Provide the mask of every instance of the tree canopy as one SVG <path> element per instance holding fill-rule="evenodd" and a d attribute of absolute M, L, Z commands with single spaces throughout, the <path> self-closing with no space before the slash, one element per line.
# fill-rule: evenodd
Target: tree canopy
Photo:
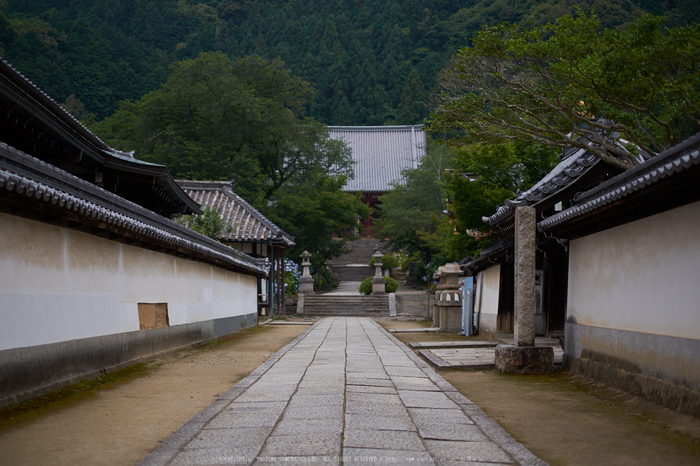
<path fill-rule="evenodd" d="M 362 125 L 372 121 L 395 124 L 413 124 L 413 115 L 397 113 L 410 72 L 415 69 L 426 92 L 434 86 L 437 74 L 460 47 L 464 46 L 483 25 L 495 25 L 502 21 L 518 22 L 531 19 L 539 25 L 573 11 L 575 6 L 597 11 L 603 27 L 619 26 L 639 17 L 643 11 L 659 15 L 666 14 L 673 25 L 692 23 L 700 18 L 700 7 L 696 0 L 474 0 L 366 0 L 285 0 L 84 0 L 74 1 L 38 0 L 3 0 L 0 15 L 0 54 L 60 103 L 73 94 L 98 121 L 115 112 L 122 100 L 137 100 L 163 83 L 173 62 L 195 58 L 203 52 L 221 51 L 234 58 L 253 54 L 268 59 L 282 58 L 294 74 L 313 84 L 316 93 L 308 115 L 328 125 Z M 368 99 L 356 89 L 372 89 L 372 99 Z"/>
<path fill-rule="evenodd" d="M 313 170 L 321 170 L 325 173 L 352 175 L 350 151 L 343 143 L 329 138 L 325 126 L 303 115 L 313 95 L 313 91 L 309 84 L 293 75 L 281 61 L 250 57 L 234 60 L 219 52 L 207 52 L 194 59 L 177 62 L 166 82 L 158 89 L 149 93 L 138 102 L 122 104 L 119 111 L 96 125 L 94 130 L 108 143 L 123 150 L 137 150 L 139 158 L 167 165 L 176 177 L 187 179 L 214 180 L 235 180 L 237 193 L 258 206 L 273 199 L 276 192 L 286 183 Z"/>
<path fill-rule="evenodd" d="M 476 144 L 459 148 L 455 163 L 455 170 L 445 175 L 444 184 L 444 191 L 449 203 L 450 217 L 442 220 L 438 234 L 431 239 L 449 260 L 460 260 L 468 255 L 475 255 L 480 250 L 491 245 L 494 241 L 490 237 L 481 240 L 469 235 L 468 230 L 488 232 L 481 216 L 492 215 L 505 199 L 513 199 L 518 192 L 527 190 L 552 170 L 558 161 L 558 149 L 534 143 L 507 142 L 499 144 Z"/>
<path fill-rule="evenodd" d="M 447 146 L 437 144 L 429 139 L 426 153 L 417 169 L 403 170 L 404 183 L 395 183 L 389 193 L 382 195 L 378 206 L 379 216 L 376 221 L 377 235 L 385 240 L 394 251 L 403 250 L 412 255 L 422 254 L 429 260 L 431 254 L 438 251 L 426 244 L 423 238 L 426 234 L 437 233 L 436 218 L 440 217 L 446 208 L 445 197 L 441 184 L 445 170 L 453 169 L 455 153 Z"/>
<path fill-rule="evenodd" d="M 663 18 L 645 15 L 623 28 L 603 30 L 597 17 L 580 11 L 574 16 L 566 15 L 542 26 L 526 26 L 507 24 L 483 28 L 473 39 L 472 46 L 461 49 L 456 58 L 440 78 L 441 92 L 429 126 L 434 131 L 462 129 L 466 143 L 516 140 L 562 147 L 583 147 L 612 165 L 625 169 L 639 163 L 638 150 L 652 155 L 667 148 L 700 129 L 700 24 L 663 29 Z M 630 144 L 619 144 L 619 137 Z"/>

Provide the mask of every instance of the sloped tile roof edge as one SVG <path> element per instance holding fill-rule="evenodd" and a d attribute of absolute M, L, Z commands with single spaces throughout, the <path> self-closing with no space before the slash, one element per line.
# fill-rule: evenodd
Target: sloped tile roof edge
<path fill-rule="evenodd" d="M 190 199 L 176 184 L 166 165 L 155 164 L 137 159 L 132 154 L 120 151 L 109 146 L 101 139 L 87 128 L 64 108 L 43 91 L 2 57 L 0 57 L 0 77 L 10 83 L 14 94 L 26 102 L 34 101 L 40 105 L 40 113 L 46 113 L 46 117 L 49 122 L 57 122 L 63 126 L 61 132 L 68 132 L 78 136 L 82 140 L 81 144 L 85 144 L 99 161 L 99 163 L 126 169 L 140 166 L 151 174 L 158 177 L 170 191 L 194 213 L 201 213 L 199 206 Z"/>
<path fill-rule="evenodd" d="M 204 236 L 101 188 L 72 175 L 60 169 L 28 155 L 4 143 L 0 143 L 0 189 L 22 195 L 42 203 L 47 203 L 68 213 L 76 213 L 88 219 L 99 221 L 145 238 L 168 244 L 183 251 L 194 259 L 207 259 L 217 264 L 221 263 L 230 268 L 257 276 L 267 276 L 264 261 L 255 259 Z"/>
<path fill-rule="evenodd" d="M 694 136 L 652 158 L 592 189 L 577 196 L 575 200 L 576 205 L 543 220 L 538 223 L 538 231 L 545 231 L 570 220 L 615 202 L 656 183 L 667 177 L 671 177 L 700 164 L 700 132 Z"/>
<path fill-rule="evenodd" d="M 264 215 L 232 190 L 231 182 L 204 181 L 184 180 L 176 180 L 176 182 L 185 192 L 189 191 L 206 190 L 215 190 L 221 192 L 228 197 L 235 203 L 240 205 L 252 215 L 257 220 L 269 229 L 274 234 L 273 243 L 283 244 L 288 247 L 295 246 L 294 238 L 271 221 Z M 231 241 L 241 241 L 249 238 L 241 238 L 237 236 L 225 236 L 223 239 Z"/>
<path fill-rule="evenodd" d="M 488 248 L 481 251 L 476 258 L 467 258 L 460 262 L 460 269 L 465 272 L 469 276 L 473 276 L 481 270 L 488 268 L 488 266 L 504 260 L 508 260 L 513 253 L 514 243 L 514 236 L 507 236 Z"/>
<path fill-rule="evenodd" d="M 482 217 L 484 222 L 494 226 L 506 220 L 514 215 L 516 206 L 534 206 L 566 188 L 586 173 L 598 163 L 602 163 L 597 157 L 584 149 L 575 150 L 563 160 L 549 173 L 541 180 L 528 190 L 520 194 L 513 200 L 506 200 L 503 206 L 498 207 L 496 213 L 489 217 Z"/>

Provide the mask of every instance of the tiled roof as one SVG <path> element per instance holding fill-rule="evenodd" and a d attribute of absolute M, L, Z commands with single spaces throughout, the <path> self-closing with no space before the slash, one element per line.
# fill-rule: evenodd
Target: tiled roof
<path fill-rule="evenodd" d="M 201 181 L 193 181 L 177 180 L 178 184 L 190 197 L 203 206 L 217 208 L 226 224 L 232 227 L 232 230 L 221 239 L 225 241 L 240 242 L 266 242 L 271 239 L 273 243 L 290 247 L 295 244 L 292 237 L 286 233 L 239 196 L 233 192 L 231 182 Z"/>
<path fill-rule="evenodd" d="M 634 193 L 647 188 L 663 180 L 677 175 L 695 166 L 700 166 L 700 132 L 698 134 L 627 171 L 588 191 L 575 196 L 574 201 L 575 205 L 565 210 L 545 219 L 538 223 L 538 230 L 544 231 L 570 220 L 620 200 Z"/>
<path fill-rule="evenodd" d="M 25 128 L 32 128 L 31 122 L 50 129 L 49 133 L 53 134 L 69 147 L 73 147 L 80 152 L 80 159 L 90 162 L 90 170 L 101 170 L 105 168 L 114 171 L 117 177 L 127 174 L 156 178 L 158 186 L 152 185 L 155 197 L 165 199 L 171 206 L 175 213 L 200 213 L 197 205 L 189 199 L 175 183 L 167 168 L 163 165 L 146 162 L 134 158 L 133 152 L 129 153 L 123 152 L 110 147 L 75 118 L 59 104 L 3 59 L 0 57 L 0 95 L 11 100 L 10 112 L 21 110 Z M 70 153 L 62 153 L 57 150 L 55 156 L 70 157 Z M 145 205 L 137 196 L 131 199 Z M 65 163 L 64 168 L 71 163 Z M 16 112 L 12 115 L 21 115 Z M 8 112 L 6 107 L 3 112 Z"/>
<path fill-rule="evenodd" d="M 47 163 L 26 154 L 4 143 L 0 143 L 0 190 L 38 204 L 42 210 L 61 212 L 61 215 L 79 217 L 87 224 L 93 224 L 96 229 L 105 229 L 139 239 L 144 243 L 151 243 L 185 256 L 215 264 L 219 266 L 260 276 L 266 275 L 263 261 L 248 256 L 191 230 L 153 212 Z"/>
<path fill-rule="evenodd" d="M 506 200 L 504 206 L 500 206 L 494 215 L 481 218 L 485 222 L 494 226 L 513 216 L 517 206 L 533 206 L 561 191 L 587 172 L 597 163 L 602 163 L 599 158 L 583 149 L 566 151 L 564 155 L 564 159 L 547 175 L 530 189 L 520 194 L 513 200 Z"/>
<path fill-rule="evenodd" d="M 348 180 L 345 191 L 384 192 L 390 190 L 392 182 L 402 182 L 402 169 L 416 169 L 425 153 L 426 140 L 422 125 L 402 126 L 328 126 L 329 134 L 331 138 L 345 141 L 352 150 L 352 158 L 355 162 L 354 169 L 354 179 Z"/>

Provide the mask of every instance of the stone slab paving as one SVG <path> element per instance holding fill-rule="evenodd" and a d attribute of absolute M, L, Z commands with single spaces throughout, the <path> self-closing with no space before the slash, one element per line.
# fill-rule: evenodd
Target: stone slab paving
<path fill-rule="evenodd" d="M 424 342 L 410 342 L 409 346 L 414 349 L 452 348 L 469 348 L 490 347 L 494 347 L 498 345 L 498 342 L 494 341 L 466 340 L 467 341 L 459 340 L 457 341 L 446 341 Z"/>
<path fill-rule="evenodd" d="M 213 465 L 308 464 L 340 465 L 417 464 L 435 465 L 476 464 L 541 465 L 545 464 L 511 437 L 479 408 L 458 392 L 406 346 L 369 318 L 333 317 L 322 319 L 181 427 L 147 458 L 141 465 Z"/>
<path fill-rule="evenodd" d="M 473 369 L 484 368 L 491 368 L 495 367 L 495 347 L 489 348 L 467 348 L 423 349 L 419 350 L 419 354 L 426 358 L 430 363 L 439 368 L 469 368 Z M 554 365 L 561 365 L 563 358 L 563 351 L 560 347 L 554 346 Z"/>

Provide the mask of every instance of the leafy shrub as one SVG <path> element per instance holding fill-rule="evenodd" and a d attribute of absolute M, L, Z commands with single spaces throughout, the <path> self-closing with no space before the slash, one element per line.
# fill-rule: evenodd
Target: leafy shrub
<path fill-rule="evenodd" d="M 362 281 L 359 288 L 359 292 L 364 295 L 368 295 L 371 294 L 372 290 L 372 285 L 371 281 L 373 277 L 368 277 Z"/>
<path fill-rule="evenodd" d="M 396 268 L 399 266 L 399 262 L 394 253 L 389 253 L 381 257 L 382 264 L 384 268 Z M 374 266 L 377 260 L 373 257 L 370 262 L 370 265 Z"/>
<path fill-rule="evenodd" d="M 329 291 L 334 289 L 338 287 L 339 283 L 338 275 L 334 272 L 326 265 L 323 265 L 316 268 L 312 273 L 314 280 L 314 289 L 317 291 Z"/>
<path fill-rule="evenodd" d="M 297 295 L 299 290 L 299 280 L 302 273 L 299 265 L 288 259 L 285 259 L 285 297 L 291 297 Z"/>
<path fill-rule="evenodd" d="M 410 266 L 411 261 L 412 262 L 417 262 L 418 260 L 419 259 L 414 256 L 410 256 L 403 259 L 400 264 L 402 271 L 408 271 Z"/>
<path fill-rule="evenodd" d="M 368 277 L 362 281 L 359 288 L 359 292 L 364 295 L 369 295 L 372 291 L 372 279 L 375 277 Z M 387 293 L 396 292 L 398 288 L 398 282 L 394 279 L 390 277 L 384 277 L 385 281 L 385 290 Z"/>
<path fill-rule="evenodd" d="M 385 285 L 385 290 L 387 293 L 396 292 L 398 289 L 398 281 L 391 277 L 385 277 L 386 287 Z"/>

